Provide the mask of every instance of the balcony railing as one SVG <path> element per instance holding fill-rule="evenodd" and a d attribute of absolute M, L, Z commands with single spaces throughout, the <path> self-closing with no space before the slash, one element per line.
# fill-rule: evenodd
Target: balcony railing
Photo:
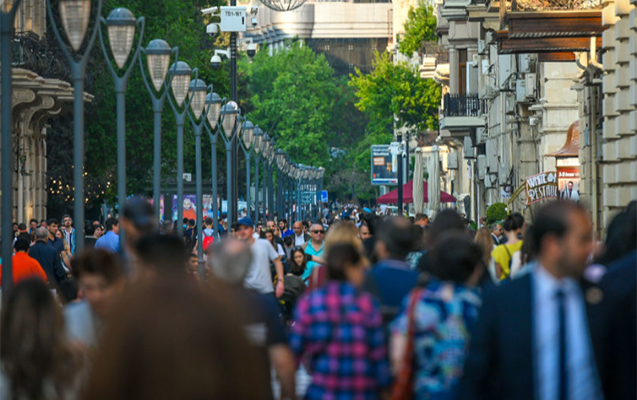
<path fill-rule="evenodd" d="M 602 0 L 513 0 L 511 3 L 511 11 L 524 11 L 528 12 L 549 11 L 558 11 L 562 10 L 564 11 L 589 10 L 602 9 Z"/>
<path fill-rule="evenodd" d="M 478 94 L 446 94 L 444 97 L 444 109 L 443 113 L 444 117 L 477 117 L 481 116 L 487 112 L 485 100 L 479 98 Z"/>

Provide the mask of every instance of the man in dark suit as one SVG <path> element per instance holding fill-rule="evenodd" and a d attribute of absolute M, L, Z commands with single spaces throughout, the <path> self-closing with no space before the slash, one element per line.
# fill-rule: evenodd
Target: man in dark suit
<path fill-rule="evenodd" d="M 294 245 L 297 246 L 301 246 L 310 241 L 310 237 L 308 234 L 304 232 L 303 227 L 303 223 L 300 221 L 296 221 L 293 225 L 294 237 L 293 235 L 294 241 Z"/>
<path fill-rule="evenodd" d="M 500 237 L 502 234 L 502 226 L 498 223 L 494 223 L 491 227 L 491 233 L 493 241 L 496 246 L 500 244 L 501 244 Z"/>
<path fill-rule="evenodd" d="M 589 328 L 589 321 L 599 317 L 602 293 L 597 287 L 591 292 L 582 290 L 577 282 L 583 275 L 587 259 L 592 250 L 592 226 L 585 210 L 574 202 L 556 202 L 548 205 L 537 214 L 531 237 L 537 253 L 537 265 L 526 275 L 485 294 L 481 313 L 474 329 L 460 390 L 460 399 L 519 400 L 602 400 L 602 387 L 597 370 L 596 358 L 603 354 L 602 343 L 597 331 Z"/>
<path fill-rule="evenodd" d="M 49 234 L 47 228 L 41 227 L 36 229 L 35 237 L 36 241 L 29 251 L 29 256 L 38 261 L 40 265 L 47 275 L 47 279 L 50 284 L 59 284 L 67 279 L 67 275 L 62 265 L 59 253 L 51 244 L 47 243 Z"/>

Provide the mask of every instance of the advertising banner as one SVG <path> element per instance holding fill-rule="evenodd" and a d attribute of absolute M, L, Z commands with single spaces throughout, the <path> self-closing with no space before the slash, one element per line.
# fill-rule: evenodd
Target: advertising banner
<path fill-rule="evenodd" d="M 575 201 L 579 201 L 579 197 L 580 175 L 579 166 L 557 166 L 559 198 L 566 199 Z"/>
<path fill-rule="evenodd" d="M 545 199 L 556 198 L 558 197 L 558 193 L 557 172 L 553 171 L 537 174 L 526 179 L 527 206 L 529 205 Z"/>
<path fill-rule="evenodd" d="M 392 160 L 392 155 L 390 149 L 390 145 L 371 145 L 371 185 L 396 185 L 398 181 L 398 173 L 397 168 L 394 167 Z"/>

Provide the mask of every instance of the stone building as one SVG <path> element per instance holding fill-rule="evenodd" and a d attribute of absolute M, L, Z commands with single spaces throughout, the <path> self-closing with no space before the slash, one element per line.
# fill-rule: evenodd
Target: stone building
<path fill-rule="evenodd" d="M 46 151 L 47 124 L 48 119 L 65 111 L 66 104 L 73 102 L 73 91 L 69 83 L 56 79 L 45 79 L 32 70 L 30 53 L 32 49 L 26 45 L 41 40 L 46 32 L 46 0 L 23 0 L 16 14 L 12 79 L 13 86 L 12 103 L 14 146 L 13 191 L 14 221 L 25 222 L 32 218 L 41 219 L 46 217 L 47 189 L 48 185 L 46 177 Z M 12 5 L 13 0 L 5 0 L 2 6 L 8 11 Z"/>

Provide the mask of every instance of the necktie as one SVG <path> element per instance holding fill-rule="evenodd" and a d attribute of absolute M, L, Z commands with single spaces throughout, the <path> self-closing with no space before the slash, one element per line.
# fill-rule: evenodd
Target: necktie
<path fill-rule="evenodd" d="M 558 310 L 558 353 L 558 369 L 559 373 L 558 375 L 559 379 L 558 386 L 558 400 L 568 400 L 568 375 L 567 370 L 566 325 L 565 294 L 560 288 L 556 294 Z"/>

